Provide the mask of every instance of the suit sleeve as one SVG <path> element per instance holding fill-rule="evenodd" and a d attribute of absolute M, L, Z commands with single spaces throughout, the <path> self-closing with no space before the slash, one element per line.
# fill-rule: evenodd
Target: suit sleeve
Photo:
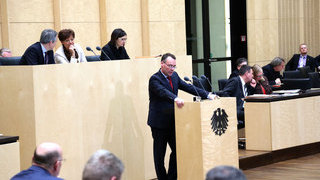
<path fill-rule="evenodd" d="M 154 94 L 163 99 L 171 100 L 173 101 L 177 96 L 173 93 L 168 90 L 163 84 L 159 78 L 153 75 L 150 79 L 149 82 L 149 90 Z"/>
<path fill-rule="evenodd" d="M 24 54 L 24 59 L 26 63 L 26 64 L 31 65 L 37 65 L 40 63 L 37 60 L 39 59 L 38 54 L 35 48 L 30 48 L 28 52 Z"/>
<path fill-rule="evenodd" d="M 272 75 L 269 69 L 265 68 L 263 68 L 263 72 L 265 77 L 269 78 L 273 76 L 275 75 Z M 275 80 L 268 80 L 269 84 L 271 85 L 275 85 L 275 83 L 276 85 Z"/>
<path fill-rule="evenodd" d="M 198 92 L 201 98 L 206 99 L 209 93 L 206 91 L 193 85 L 189 84 L 184 81 L 179 77 L 178 80 L 179 78 L 179 89 L 180 89 L 196 96 L 198 96 Z"/>
<path fill-rule="evenodd" d="M 55 59 L 55 63 L 58 64 L 64 64 L 68 62 L 66 61 L 65 58 L 58 54 L 55 54 L 54 59 Z"/>
<path fill-rule="evenodd" d="M 285 71 L 291 71 L 292 69 L 294 59 L 294 55 L 288 62 L 285 67 Z"/>
<path fill-rule="evenodd" d="M 103 60 L 114 60 L 115 58 L 115 57 L 111 51 L 108 47 L 108 45 L 105 45 L 102 49 L 100 59 Z M 105 55 L 106 53 L 108 55 L 108 57 Z M 105 53 L 103 53 L 104 51 Z"/>
<path fill-rule="evenodd" d="M 231 94 L 236 91 L 237 84 L 236 82 L 236 78 L 233 78 L 229 80 L 228 81 L 221 94 L 221 96 L 226 97 L 230 97 L 234 96 Z"/>
<path fill-rule="evenodd" d="M 81 56 L 78 58 L 80 58 L 80 62 L 87 62 L 87 60 L 83 50 L 80 45 L 79 45 L 77 49 L 77 50 L 79 54 L 77 55 Z"/>

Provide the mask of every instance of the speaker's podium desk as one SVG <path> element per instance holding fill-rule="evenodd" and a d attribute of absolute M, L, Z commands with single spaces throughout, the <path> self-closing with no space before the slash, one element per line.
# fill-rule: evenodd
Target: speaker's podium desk
<path fill-rule="evenodd" d="M 204 179 L 207 171 L 216 166 L 221 165 L 230 165 L 238 167 L 238 155 L 237 132 L 237 123 L 235 98 L 219 98 L 221 99 L 211 101 L 207 100 L 200 102 L 186 102 L 182 108 L 175 107 L 176 140 L 177 161 L 178 179 L 180 180 L 197 179 Z M 214 128 L 213 125 L 217 125 Z"/>
<path fill-rule="evenodd" d="M 257 150 L 272 151 L 318 142 L 320 142 L 320 125 L 319 121 L 320 113 L 319 109 L 320 105 L 320 90 L 309 90 L 304 93 L 287 96 L 286 95 L 270 97 L 255 97 L 247 98 L 245 103 L 246 139 L 246 150 Z"/>

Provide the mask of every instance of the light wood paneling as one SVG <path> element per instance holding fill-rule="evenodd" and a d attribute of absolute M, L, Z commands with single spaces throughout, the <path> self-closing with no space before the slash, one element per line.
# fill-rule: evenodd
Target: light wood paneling
<path fill-rule="evenodd" d="M 20 161 L 19 146 L 19 142 L 15 142 L 15 143 L 4 144 L 0 145 L 0 169 L 0 179 L 9 179 L 13 176 L 20 171 Z"/>
<path fill-rule="evenodd" d="M 320 124 L 318 123 L 320 115 L 320 111 L 317 110 L 317 106 L 319 106 L 320 96 L 313 96 L 315 97 L 300 98 L 296 99 L 279 101 L 268 103 L 260 103 L 246 102 L 245 106 L 246 127 L 247 149 L 250 150 L 271 150 L 273 151 L 301 145 L 308 144 L 320 141 Z"/>
<path fill-rule="evenodd" d="M 160 64 L 160 59 L 141 59 L 137 60 L 110 61 L 74 64 L 61 64 L 57 65 L 0 67 L 0 88 L 4 93 L 0 97 L 0 102 L 3 108 L 0 109 L 0 124 L 6 124 L 6 126 L 0 126 L 0 132 L 7 135 L 12 134 L 20 136 L 21 170 L 29 167 L 35 146 L 45 141 L 52 141 L 61 145 L 63 149 L 63 156 L 68 160 L 63 163 L 60 177 L 67 179 L 81 179 L 81 175 L 84 165 L 90 156 L 97 150 L 102 148 L 107 149 L 116 154 L 125 163 L 124 179 L 150 179 L 155 178 L 152 150 L 152 138 L 149 126 L 146 125 L 148 110 L 148 81 L 151 75 L 159 70 Z M 192 75 L 191 57 L 183 56 L 177 56 L 177 66 L 182 67 L 178 70 L 180 77 Z M 186 95 L 181 93 L 181 98 Z"/>
<path fill-rule="evenodd" d="M 246 149 L 251 150 L 258 150 L 271 151 L 272 147 L 271 130 L 271 125 L 270 118 L 271 114 L 270 109 L 270 104 L 268 103 L 247 103 L 246 101 L 245 106 L 245 117 L 246 125 L 245 129 L 246 145 Z"/>
<path fill-rule="evenodd" d="M 178 179 L 188 180 L 189 179 L 204 179 L 206 172 L 212 168 L 219 165 L 230 165 L 238 167 L 237 127 L 235 104 L 235 98 L 220 98 L 219 100 L 198 102 L 185 102 L 184 108 L 175 108 L 176 128 L 177 157 L 178 171 Z M 211 119 L 214 112 L 217 108 L 224 109 L 228 117 L 228 126 L 226 132 L 220 136 L 215 135 L 211 127 Z"/>
<path fill-rule="evenodd" d="M 93 48 L 98 45 L 103 47 L 110 39 L 111 32 L 116 28 L 122 28 L 128 33 L 128 41 L 126 47 L 128 53 L 130 57 L 154 55 L 162 54 L 165 52 L 171 52 L 177 55 L 186 55 L 185 22 L 184 14 L 185 12 L 183 0 L 160 1 L 136 0 L 131 1 L 119 0 L 115 1 L 99 0 L 84 0 L 80 1 L 74 0 L 31 0 L 25 1 L 21 0 L 9 1 L 5 0 L 8 2 L 8 27 L 10 27 L 10 35 L 5 35 L 3 30 L 1 34 L 0 40 L 11 42 L 10 47 L 14 56 L 21 56 L 27 47 L 38 41 L 42 29 L 53 28 L 57 31 L 66 28 L 74 29 L 76 33 L 78 43 L 84 46 L 90 46 Z M 167 28 L 160 31 L 151 28 L 158 28 L 149 25 L 150 21 L 156 22 L 160 24 L 164 23 L 177 24 L 170 27 L 169 34 Z M 167 42 L 161 46 L 157 46 L 159 40 L 151 37 L 158 36 L 165 40 L 169 38 L 171 42 Z M 168 44 L 174 42 L 173 46 L 169 48 L 165 48 L 165 44 Z M 157 10 L 161 10 L 161 16 L 158 16 Z M 84 52 L 88 55 L 93 55 L 89 52 Z M 151 31 L 157 33 L 151 35 Z M 3 39 L 8 37 L 8 41 Z M 152 18 L 157 16 L 157 19 Z"/>
<path fill-rule="evenodd" d="M 248 44 L 248 59 L 250 64 L 259 64 L 264 65 L 271 61 L 274 57 L 278 56 L 282 57 L 287 61 L 291 58 L 294 53 L 299 53 L 299 44 L 303 43 L 307 43 L 309 48 L 309 55 L 314 56 L 318 55 L 320 53 L 319 42 L 320 35 L 319 34 L 319 0 L 302 1 L 282 0 L 259 1 L 249 0 L 247 2 L 247 22 Z"/>
<path fill-rule="evenodd" d="M 1 36 L 0 41 L 1 39 L 1 45 L 0 47 L 4 47 L 8 48 L 10 47 L 9 36 L 9 25 L 8 8 L 8 0 L 1 0 L 0 6 L 1 18 Z"/>

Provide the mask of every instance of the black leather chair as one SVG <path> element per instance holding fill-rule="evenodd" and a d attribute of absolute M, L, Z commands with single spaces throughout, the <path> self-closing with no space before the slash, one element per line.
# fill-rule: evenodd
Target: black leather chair
<path fill-rule="evenodd" d="M 312 86 L 312 88 L 320 88 L 320 82 L 319 73 L 317 72 L 309 72 L 308 75 L 311 80 Z"/>
<path fill-rule="evenodd" d="M 212 91 L 211 87 L 209 83 L 206 79 L 198 78 L 197 76 L 193 75 L 192 77 L 193 81 L 193 85 L 197 87 L 205 90 L 209 92 L 213 92 Z"/>
<path fill-rule="evenodd" d="M 285 90 L 296 89 L 306 90 L 311 88 L 312 87 L 312 83 L 310 78 L 294 78 L 289 79 L 282 79 L 283 85 L 284 83 L 284 88 Z"/>
<path fill-rule="evenodd" d="M 301 72 L 297 70 L 295 71 L 284 71 L 283 74 L 284 79 L 300 78 L 305 78 Z"/>
<path fill-rule="evenodd" d="M 21 57 L 19 56 L 15 56 L 17 57 L 0 57 L 0 65 L 6 66 L 19 65 L 19 64 Z"/>
<path fill-rule="evenodd" d="M 228 79 L 219 79 L 218 81 L 219 91 L 222 91 L 227 83 Z"/>

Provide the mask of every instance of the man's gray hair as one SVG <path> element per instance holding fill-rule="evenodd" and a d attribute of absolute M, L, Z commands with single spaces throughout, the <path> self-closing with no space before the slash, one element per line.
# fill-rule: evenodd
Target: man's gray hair
<path fill-rule="evenodd" d="M 57 32 L 54 30 L 50 29 L 46 29 L 42 31 L 40 38 L 40 43 L 45 44 L 52 42 L 55 42 L 56 40 Z"/>
<path fill-rule="evenodd" d="M 120 159 L 110 152 L 106 150 L 99 150 L 93 154 L 87 162 L 83 171 L 82 178 L 84 180 L 110 180 L 114 175 L 119 180 L 124 169 L 124 166 Z"/>
<path fill-rule="evenodd" d="M 235 167 L 231 166 L 218 166 L 214 168 L 208 171 L 208 172 L 206 175 L 206 180 L 246 180 L 246 177 L 243 172 L 239 169 Z"/>
<path fill-rule="evenodd" d="M 281 65 L 282 62 L 286 63 L 285 62 L 285 60 L 283 58 L 279 57 L 275 57 L 271 62 L 270 64 L 274 67 Z"/>

